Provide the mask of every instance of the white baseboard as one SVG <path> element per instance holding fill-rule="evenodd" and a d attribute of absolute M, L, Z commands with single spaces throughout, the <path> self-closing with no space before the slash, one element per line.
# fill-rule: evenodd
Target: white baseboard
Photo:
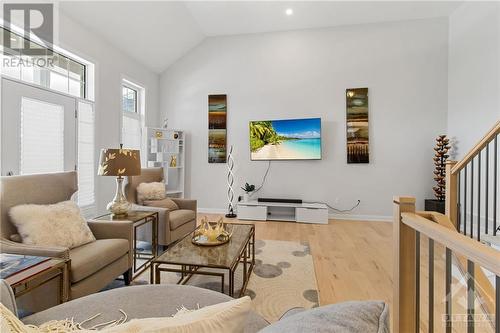
<path fill-rule="evenodd" d="M 226 209 L 214 208 L 198 208 L 197 211 L 200 214 L 204 214 L 202 213 L 209 214 L 226 214 L 227 212 L 227 210 Z"/>
<path fill-rule="evenodd" d="M 371 215 L 358 215 L 336 214 L 329 214 L 329 219 L 338 220 L 354 220 L 358 221 L 377 222 L 392 222 L 393 216 Z M 198 214 L 225 214 L 227 213 L 226 209 L 216 208 L 198 208 Z"/>
<path fill-rule="evenodd" d="M 329 219 L 340 220 L 354 220 L 358 221 L 375 222 L 392 222 L 393 218 L 392 216 L 374 215 L 356 215 L 334 214 L 329 214 Z"/>

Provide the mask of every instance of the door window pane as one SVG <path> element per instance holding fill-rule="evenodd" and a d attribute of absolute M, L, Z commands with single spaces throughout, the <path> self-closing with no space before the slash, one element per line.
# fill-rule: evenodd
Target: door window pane
<path fill-rule="evenodd" d="M 5 53 L 0 52 L 1 53 L 2 53 L 1 57 L 1 61 L 2 60 L 0 69 L 2 74 L 8 76 L 12 77 L 16 79 L 20 79 L 20 73 L 21 67 L 17 66 L 12 66 L 8 64 L 13 64 L 15 60 L 19 57 L 18 56 Z M 1 35 L 1 30 L 0 33 Z"/>
<path fill-rule="evenodd" d="M 77 62 L 70 59 L 68 59 L 68 65 L 69 77 L 71 78 L 82 82 L 85 81 L 85 67 L 81 64 Z"/>
<path fill-rule="evenodd" d="M 77 81 L 74 80 L 70 78 L 69 81 L 69 94 L 76 96 L 79 96 L 83 94 L 84 90 L 84 83 Z"/>
<path fill-rule="evenodd" d="M 93 205 L 95 201 L 94 192 L 94 177 L 96 168 L 94 162 L 94 116 L 93 105 L 91 104 L 79 101 L 78 104 L 78 185 L 79 187 L 77 200 L 80 207 Z"/>
<path fill-rule="evenodd" d="M 23 97 L 21 103 L 21 129 L 20 174 L 46 173 L 49 172 L 60 172 L 64 171 L 64 108 L 63 106 Z"/>
<path fill-rule="evenodd" d="M 68 81 L 66 77 L 55 72 L 51 71 L 50 74 L 50 87 L 51 89 L 63 92 L 67 92 L 68 90 Z"/>

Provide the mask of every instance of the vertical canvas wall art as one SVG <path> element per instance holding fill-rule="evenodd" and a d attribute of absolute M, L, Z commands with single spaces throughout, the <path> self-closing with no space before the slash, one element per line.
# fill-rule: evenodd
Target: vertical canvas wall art
<path fill-rule="evenodd" d="M 368 88 L 354 88 L 346 90 L 346 104 L 347 114 L 346 118 L 347 124 L 347 163 L 369 163 L 369 129 L 368 106 Z"/>
<path fill-rule="evenodd" d="M 208 109 L 209 113 L 208 118 L 208 129 L 209 133 L 208 140 L 208 163 L 226 163 L 226 149 L 227 141 L 226 143 L 227 125 L 227 95 L 208 95 Z"/>

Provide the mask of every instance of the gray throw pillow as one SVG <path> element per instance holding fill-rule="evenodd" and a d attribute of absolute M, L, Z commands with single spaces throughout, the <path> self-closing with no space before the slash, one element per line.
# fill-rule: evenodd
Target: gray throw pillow
<path fill-rule="evenodd" d="M 354 301 L 325 306 L 301 312 L 287 317 L 261 330 L 260 333 L 279 333 L 283 332 L 292 333 L 300 332 L 317 333 L 389 333 L 389 310 L 387 305 L 381 301 Z"/>

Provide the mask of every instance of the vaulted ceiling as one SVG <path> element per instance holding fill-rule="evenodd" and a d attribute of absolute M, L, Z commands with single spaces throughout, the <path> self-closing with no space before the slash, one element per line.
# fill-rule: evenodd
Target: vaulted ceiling
<path fill-rule="evenodd" d="M 462 3 L 451 1 L 386 1 L 382 2 L 368 1 L 332 1 L 328 2 L 302 1 L 197 1 L 182 2 L 161 1 L 63 1 L 59 3 L 60 9 L 74 20 L 105 39 L 119 49 L 155 72 L 160 73 L 207 37 L 229 35 L 306 29 L 358 24 L 442 17 L 448 16 Z M 293 9 L 293 15 L 284 14 L 287 9 Z"/>

